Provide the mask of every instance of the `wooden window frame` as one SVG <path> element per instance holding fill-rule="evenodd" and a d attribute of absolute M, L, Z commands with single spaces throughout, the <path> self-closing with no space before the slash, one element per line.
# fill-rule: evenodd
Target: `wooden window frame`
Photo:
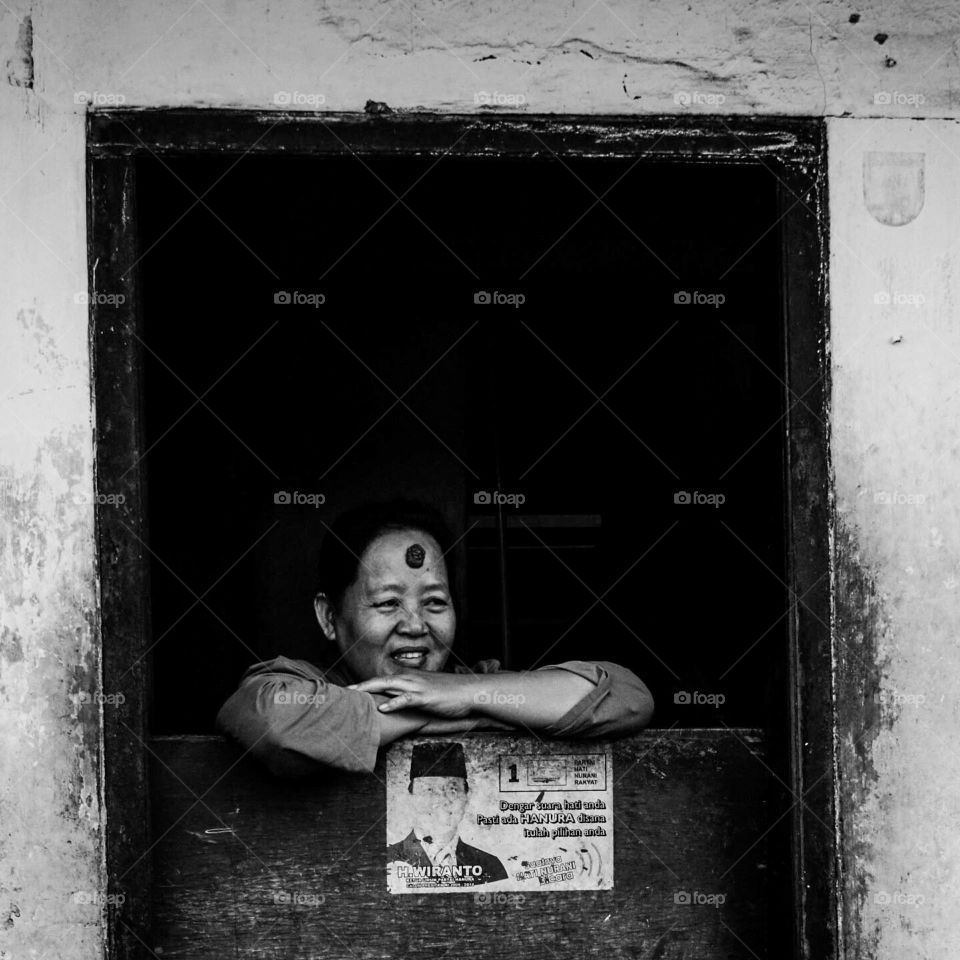
<path fill-rule="evenodd" d="M 774 117 L 523 117 L 408 114 L 320 114 L 187 109 L 92 111 L 87 120 L 87 153 L 91 362 L 96 419 L 96 476 L 109 479 L 109 493 L 125 495 L 123 504 L 96 507 L 104 690 L 123 689 L 125 703 L 104 711 L 104 783 L 108 893 L 124 892 L 123 902 L 108 901 L 108 956 L 123 960 L 153 955 L 141 934 L 150 929 L 150 800 L 147 757 L 150 683 L 148 649 L 150 630 L 146 492 L 140 459 L 144 450 L 142 413 L 141 296 L 134 265 L 139 257 L 135 200 L 135 158 L 147 154 L 361 155 L 618 157 L 661 162 L 762 164 L 778 178 L 786 381 L 784 393 L 787 578 L 790 601 L 786 679 L 787 734 L 777 746 L 786 755 L 794 804 L 783 804 L 792 839 L 792 915 L 794 958 L 837 959 L 840 855 L 835 803 L 836 769 L 832 660 L 830 555 L 826 186 L 826 134 L 823 120 Z M 120 306 L 97 295 L 123 293 Z"/>

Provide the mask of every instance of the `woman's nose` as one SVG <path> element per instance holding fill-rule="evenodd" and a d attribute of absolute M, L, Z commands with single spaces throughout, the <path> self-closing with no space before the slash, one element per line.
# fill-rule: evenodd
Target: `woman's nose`
<path fill-rule="evenodd" d="M 418 609 L 414 608 L 403 607 L 404 615 L 399 626 L 402 632 L 406 634 L 421 635 L 427 631 L 422 617 Z"/>

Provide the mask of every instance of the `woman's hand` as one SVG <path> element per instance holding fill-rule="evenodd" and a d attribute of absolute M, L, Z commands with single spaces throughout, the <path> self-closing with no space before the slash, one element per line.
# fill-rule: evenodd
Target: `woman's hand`
<path fill-rule="evenodd" d="M 387 695 L 392 698 L 379 705 L 378 709 L 384 713 L 407 709 L 417 709 L 438 717 L 451 718 L 465 718 L 475 712 L 476 704 L 477 679 L 482 680 L 483 674 L 470 674 L 460 675 L 441 672 L 412 670 L 400 674 L 372 678 L 347 687 L 355 691 Z"/>

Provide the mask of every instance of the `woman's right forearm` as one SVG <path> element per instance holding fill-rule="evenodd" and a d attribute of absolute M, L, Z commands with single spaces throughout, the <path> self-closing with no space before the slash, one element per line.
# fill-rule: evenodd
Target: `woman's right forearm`
<path fill-rule="evenodd" d="M 470 732 L 477 730 L 515 730 L 516 728 L 510 725 L 488 717 L 473 716 L 457 718 L 431 717 L 428 723 L 419 732 L 425 735 L 449 735 Z"/>

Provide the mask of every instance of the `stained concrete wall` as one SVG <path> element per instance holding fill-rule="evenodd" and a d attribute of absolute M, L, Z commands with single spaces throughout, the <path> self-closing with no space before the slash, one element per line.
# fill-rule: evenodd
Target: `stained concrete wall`
<path fill-rule="evenodd" d="M 960 126 L 953 122 L 857 121 L 835 123 L 830 128 L 832 352 L 833 356 L 833 453 L 836 472 L 838 660 L 842 794 L 850 933 L 862 956 L 910 958 L 960 956 L 958 834 L 960 755 L 955 747 L 960 717 L 955 689 L 960 670 L 960 471 L 958 467 L 960 408 L 960 218 Z M 898 220 L 917 212 L 909 222 L 891 225 L 880 222 L 888 211 Z M 886 197 L 871 213 L 873 196 Z"/>
<path fill-rule="evenodd" d="M 89 106 L 203 105 L 358 110 L 370 99 L 401 109 L 467 112 L 483 108 L 542 113 L 771 113 L 831 117 L 832 308 L 838 670 L 848 957 L 957 956 L 960 925 L 954 921 L 960 842 L 953 829 L 959 716 L 951 689 L 960 611 L 956 508 L 956 323 L 953 318 L 957 264 L 951 215 L 960 200 L 960 138 L 951 119 L 958 112 L 958 17 L 951 2 L 817 3 L 756 0 L 689 2 L 456 2 L 329 0 L 325 3 L 239 4 L 233 0 L 90 3 L 38 0 L 0 9 L 0 652 L 0 958 L 93 958 L 101 952 L 102 808 L 99 799 L 99 734 L 98 677 L 90 377 L 87 343 L 83 118 Z M 927 202 L 911 223 L 884 226 L 864 206 L 863 151 L 923 152 Z M 910 208 L 909 171 L 884 179 L 882 157 L 870 170 L 881 195 L 874 208 Z M 948 118 L 915 124 L 906 117 Z"/>

